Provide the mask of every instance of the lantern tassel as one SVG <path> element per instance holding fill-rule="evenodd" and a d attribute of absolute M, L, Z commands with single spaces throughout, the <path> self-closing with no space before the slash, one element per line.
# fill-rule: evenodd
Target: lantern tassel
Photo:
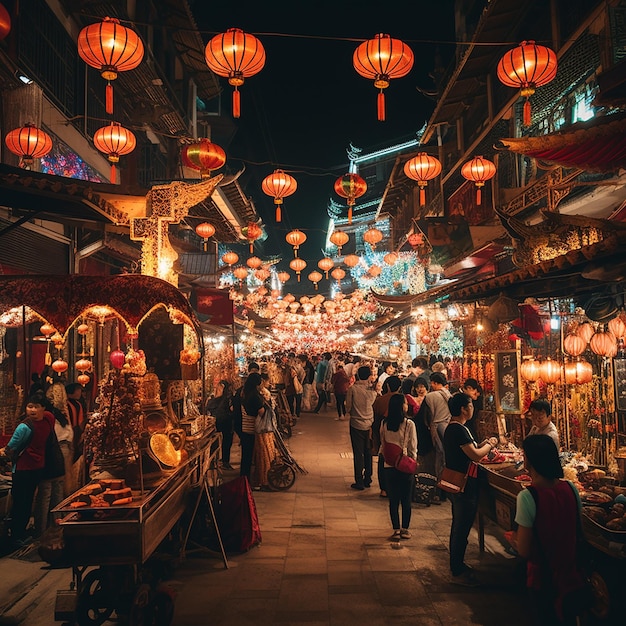
<path fill-rule="evenodd" d="M 531 105 L 529 100 L 527 97 L 523 106 L 523 125 L 527 127 L 531 125 L 532 117 Z"/>
<path fill-rule="evenodd" d="M 478 187 L 477 186 L 476 199 L 477 206 L 480 206 L 482 198 L 481 189 L 482 188 Z"/>
<path fill-rule="evenodd" d="M 233 107 L 233 118 L 240 118 L 240 93 L 235 86 L 233 93 L 232 105 Z"/>
<path fill-rule="evenodd" d="M 110 172 L 110 180 L 111 184 L 116 184 L 116 168 L 114 164 L 112 162 Z"/>
<path fill-rule="evenodd" d="M 420 187 L 419 194 L 419 203 L 421 207 L 425 206 L 425 189 L 424 187 Z"/>
<path fill-rule="evenodd" d="M 281 222 L 281 206 L 277 204 L 276 206 L 275 215 L 276 222 L 279 223 Z"/>
<path fill-rule="evenodd" d="M 353 208 L 351 204 L 348 208 L 348 223 L 351 224 L 352 222 Z"/>
<path fill-rule="evenodd" d="M 318 283 L 314 283 L 314 287 L 317 292 L 318 289 Z"/>
<path fill-rule="evenodd" d="M 112 115 L 113 113 L 113 87 L 109 81 L 106 86 L 105 97 L 106 113 Z"/>
<path fill-rule="evenodd" d="M 251 254 L 253 253 L 254 249 L 254 245 L 252 241 L 251 241 L 249 245 L 249 250 Z"/>
<path fill-rule="evenodd" d="M 300 282 L 300 273 L 297 273 L 297 282 Z"/>
<path fill-rule="evenodd" d="M 377 104 L 378 121 L 385 121 L 385 98 L 384 93 L 382 90 L 378 93 Z"/>

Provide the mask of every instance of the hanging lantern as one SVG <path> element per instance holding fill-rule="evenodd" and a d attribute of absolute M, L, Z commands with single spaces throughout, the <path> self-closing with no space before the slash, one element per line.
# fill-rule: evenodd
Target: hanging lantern
<path fill-rule="evenodd" d="M 260 268 L 254 272 L 254 276 L 261 282 L 263 282 L 268 279 L 270 275 L 270 271 L 266 268 Z"/>
<path fill-rule="evenodd" d="M 587 343 L 584 338 L 574 333 L 570 333 L 564 338 L 563 343 L 564 351 L 571 356 L 578 356 L 584 352 L 587 346 Z"/>
<path fill-rule="evenodd" d="M 329 276 L 329 271 L 334 267 L 334 263 L 332 259 L 328 257 L 323 257 L 318 263 L 318 267 L 325 272 L 327 280 Z"/>
<path fill-rule="evenodd" d="M 24 169 L 30 169 L 34 163 L 34 159 L 41 158 L 49 153 L 52 148 L 52 139 L 48 134 L 31 124 L 26 124 L 25 126 L 11 131 L 5 136 L 5 143 L 10 151 L 20 157 L 20 166 Z"/>
<path fill-rule="evenodd" d="M 586 322 L 577 327 L 576 334 L 577 334 L 584 339 L 586 344 L 590 341 L 591 337 L 595 334 L 595 330 L 591 323 Z"/>
<path fill-rule="evenodd" d="M 224 33 L 216 35 L 210 40 L 205 49 L 205 60 L 208 66 L 215 74 L 227 78 L 230 85 L 234 87 L 232 105 L 233 118 L 240 118 L 240 95 L 238 88 L 244 83 L 244 79 L 253 76 L 263 69 L 267 57 L 263 46 L 257 38 L 237 28 L 231 28 Z"/>
<path fill-rule="evenodd" d="M 262 261 L 259 257 L 253 256 L 249 257 L 246 261 L 246 265 L 252 269 L 256 269 L 262 266 L 263 262 Z"/>
<path fill-rule="evenodd" d="M 281 222 L 281 206 L 283 202 L 283 198 L 291 195 L 297 190 L 297 182 L 293 177 L 278 168 L 271 174 L 266 177 L 262 182 L 262 191 L 267 195 L 274 198 L 276 222 Z"/>
<path fill-rule="evenodd" d="M 195 142 L 182 147 L 181 154 L 181 159 L 184 166 L 201 172 L 202 178 L 209 178 L 212 171 L 219 169 L 226 163 L 226 153 L 219 145 L 212 143 L 208 138 L 203 138 Z"/>
<path fill-rule="evenodd" d="M 108 159 L 111 163 L 111 172 L 110 177 L 112 185 L 116 183 L 116 175 L 115 164 L 119 162 L 120 157 L 128 154 L 134 150 L 136 145 L 136 139 L 134 134 L 116 122 L 112 122 L 110 125 L 100 128 L 95 132 L 93 140 L 95 147 L 100 151 L 106 154 Z"/>
<path fill-rule="evenodd" d="M 425 206 L 425 189 L 429 180 L 436 178 L 441 172 L 442 166 L 439 160 L 425 152 L 421 152 L 406 162 L 404 166 L 404 171 L 405 175 L 413 180 L 417 181 L 419 188 L 419 202 L 420 206 Z"/>
<path fill-rule="evenodd" d="M 357 198 L 363 196 L 367 190 L 367 183 L 362 177 L 355 173 L 349 172 L 340 177 L 335 181 L 334 188 L 335 192 L 340 196 L 347 199 L 348 209 L 348 223 L 352 224 L 353 207 Z"/>
<path fill-rule="evenodd" d="M 600 356 L 611 357 L 616 356 L 617 352 L 617 340 L 614 334 L 609 331 L 607 332 L 598 331 L 590 338 L 589 345 L 590 349 L 596 354 Z"/>
<path fill-rule="evenodd" d="M 396 264 L 399 258 L 398 254 L 394 252 L 390 252 L 383 257 L 383 260 L 387 265 L 392 266 Z"/>
<path fill-rule="evenodd" d="M 106 89 L 106 112 L 111 115 L 113 111 L 113 90 L 111 82 L 117 78 L 118 72 L 131 70 L 135 68 L 141 63 L 144 53 L 144 46 L 138 34 L 131 29 L 122 26 L 118 19 L 105 17 L 102 22 L 89 25 L 81 30 L 78 37 L 78 53 L 85 63 L 99 71 L 104 79 L 108 81 Z"/>
<path fill-rule="evenodd" d="M 249 245 L 250 253 L 252 253 L 254 249 L 254 242 L 262 236 L 263 232 L 262 228 L 258 224 L 251 222 L 246 227 L 242 228 L 242 234 L 248 239 Z"/>
<path fill-rule="evenodd" d="M 116 369 L 121 370 L 125 363 L 125 353 L 118 349 L 112 351 L 109 356 L 109 360 L 112 366 Z"/>
<path fill-rule="evenodd" d="M 234 277 L 238 279 L 241 286 L 243 280 L 247 279 L 248 274 L 248 270 L 245 267 L 241 266 L 237 266 L 233 271 L 233 273 Z"/>
<path fill-rule="evenodd" d="M 373 278 L 378 277 L 382 272 L 382 268 L 377 265 L 373 265 L 369 268 L 368 272 Z"/>
<path fill-rule="evenodd" d="M 372 250 L 375 250 L 376 244 L 380 242 L 383 238 L 383 234 L 378 228 L 372 227 L 366 231 L 363 235 L 363 240 L 371 245 Z"/>
<path fill-rule="evenodd" d="M 77 327 L 76 331 L 77 329 L 78 334 L 82 335 L 86 335 L 89 331 L 89 325 L 84 323 L 82 323 Z"/>
<path fill-rule="evenodd" d="M 558 362 L 554 361 L 549 357 L 541 363 L 540 370 L 540 378 L 547 384 L 553 384 L 557 382 L 561 379 L 561 369 Z"/>
<path fill-rule="evenodd" d="M 52 335 L 56 333 L 56 329 L 51 325 L 47 323 L 44 323 L 40 328 L 40 332 L 47 338 Z"/>
<path fill-rule="evenodd" d="M 414 248 L 419 247 L 417 246 L 423 245 L 424 241 L 424 237 L 423 233 L 419 232 L 420 233 L 413 233 L 409 235 L 407 239 L 410 245 Z"/>
<path fill-rule="evenodd" d="M 500 60 L 497 67 L 497 75 L 500 81 L 506 86 L 520 89 L 520 95 L 525 98 L 523 113 L 523 123 L 525 127 L 531 125 L 531 107 L 529 99 L 534 93 L 537 87 L 544 86 L 553 80 L 556 76 L 558 64 L 557 57 L 554 51 L 544 46 L 538 45 L 533 41 L 523 41 L 519 46 L 508 51 Z"/>
<path fill-rule="evenodd" d="M 344 277 L 345 279 L 346 273 L 343 269 L 339 268 L 335 268 L 331 273 L 331 275 L 338 283 L 339 284 Z"/>
<path fill-rule="evenodd" d="M 522 363 L 520 369 L 520 373 L 523 379 L 530 382 L 534 382 L 538 380 L 540 376 L 541 372 L 541 362 L 531 358 L 532 359 L 525 359 Z"/>
<path fill-rule="evenodd" d="M 351 268 L 355 267 L 359 264 L 360 260 L 359 256 L 355 254 L 350 254 L 346 256 L 345 256 L 343 261 L 345 265 Z"/>
<path fill-rule="evenodd" d="M 54 372 L 58 373 L 56 374 L 61 374 L 67 371 L 68 367 L 69 367 L 67 362 L 61 359 L 58 359 L 53 362 L 51 366 Z"/>
<path fill-rule="evenodd" d="M 222 261 L 229 266 L 231 266 L 238 262 L 239 258 L 239 257 L 236 253 L 232 251 L 228 251 L 222 255 Z"/>
<path fill-rule="evenodd" d="M 286 234 L 286 239 L 287 243 L 293 246 L 294 256 L 297 257 L 299 247 L 306 241 L 307 237 L 301 230 L 295 229 Z"/>
<path fill-rule="evenodd" d="M 195 231 L 198 236 L 203 239 L 203 250 L 206 252 L 208 248 L 208 240 L 215 234 L 216 230 L 214 226 L 208 222 L 202 222 L 196 226 Z"/>
<path fill-rule="evenodd" d="M 335 230 L 329 237 L 330 242 L 337 246 L 338 250 L 337 254 L 340 255 L 342 247 L 349 241 L 349 235 L 343 231 Z"/>
<path fill-rule="evenodd" d="M 4 6 L 5 5 L 0 4 L 0 41 L 6 38 L 10 32 L 11 28 L 11 20 L 10 15 L 8 11 Z"/>
<path fill-rule="evenodd" d="M 90 378 L 88 375 L 83 373 L 77 376 L 77 382 L 83 386 L 83 387 L 90 382 Z"/>
<path fill-rule="evenodd" d="M 75 363 L 75 367 L 77 371 L 83 372 L 88 370 L 92 367 L 92 363 L 90 360 L 86 359 L 80 359 Z"/>
<path fill-rule="evenodd" d="M 318 282 L 322 280 L 323 276 L 321 273 L 315 270 L 310 273 L 309 272 L 308 279 L 313 283 L 316 291 L 318 288 Z"/>
<path fill-rule="evenodd" d="M 57 330 L 51 337 L 51 341 L 54 343 L 55 347 L 59 348 L 62 347 L 64 342 L 63 337 Z"/>
<path fill-rule="evenodd" d="M 590 363 L 583 360 L 578 360 L 574 362 L 566 362 L 564 365 L 564 375 L 566 384 L 578 384 L 578 385 L 587 383 L 591 381 L 593 376 L 593 369 Z"/>
<path fill-rule="evenodd" d="M 474 182 L 477 189 L 476 196 L 476 201 L 477 205 L 481 205 L 481 189 L 487 180 L 491 179 L 496 174 L 496 168 L 493 162 L 480 156 L 478 156 L 462 165 L 461 172 L 462 176 L 466 179 Z"/>
<path fill-rule="evenodd" d="M 377 103 L 378 121 L 385 121 L 385 102 L 384 89 L 388 87 L 391 79 L 405 77 L 413 67 L 414 57 L 412 50 L 400 40 L 391 38 L 388 34 L 377 34 L 373 39 L 363 42 L 358 46 L 353 55 L 353 66 L 359 75 L 374 80 L 374 85 L 379 91 Z"/>
<path fill-rule="evenodd" d="M 300 283 L 300 273 L 306 268 L 307 264 L 303 259 L 299 258 L 295 258 L 290 261 L 290 268 L 296 272 L 297 280 Z"/>
<path fill-rule="evenodd" d="M 277 273 L 277 276 L 279 280 L 282 284 L 285 284 L 290 278 L 290 274 L 285 271 L 281 271 Z"/>
<path fill-rule="evenodd" d="M 626 335 L 626 324 L 624 323 L 622 315 L 618 315 L 618 316 L 612 319 L 608 323 L 608 327 L 609 331 L 613 333 L 618 340 L 623 339 Z"/>

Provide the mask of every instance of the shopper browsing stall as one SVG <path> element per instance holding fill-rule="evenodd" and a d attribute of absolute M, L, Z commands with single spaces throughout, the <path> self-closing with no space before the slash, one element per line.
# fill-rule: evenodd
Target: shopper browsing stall
<path fill-rule="evenodd" d="M 549 436 L 555 443 L 557 450 L 560 450 L 560 442 L 558 430 L 551 419 L 551 405 L 546 399 L 536 399 L 530 403 L 529 410 L 529 414 L 533 424 L 529 432 L 529 436 L 540 434 Z"/>

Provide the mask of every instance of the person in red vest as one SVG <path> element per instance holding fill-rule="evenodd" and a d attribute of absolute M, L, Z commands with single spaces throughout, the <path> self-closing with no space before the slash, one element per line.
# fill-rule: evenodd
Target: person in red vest
<path fill-rule="evenodd" d="M 67 404 L 70 420 L 74 433 L 73 447 L 74 451 L 74 460 L 76 460 L 82 455 L 82 436 L 84 429 L 86 418 L 86 411 L 82 395 L 83 389 L 79 383 L 72 383 L 65 386 L 67 397 Z"/>

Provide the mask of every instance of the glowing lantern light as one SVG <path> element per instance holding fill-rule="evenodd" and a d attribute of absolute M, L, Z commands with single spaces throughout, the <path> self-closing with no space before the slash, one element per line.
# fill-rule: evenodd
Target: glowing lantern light
<path fill-rule="evenodd" d="M 534 359 L 527 359 L 522 362 L 520 369 L 520 373 L 523 379 L 530 382 L 534 382 L 538 380 L 540 376 L 541 372 L 541 362 Z"/>
<path fill-rule="evenodd" d="M 100 128 L 95 132 L 93 140 L 95 147 L 100 151 L 106 154 L 108 159 L 111 163 L 111 173 L 110 175 L 111 183 L 116 184 L 116 173 L 115 164 L 119 162 L 120 157 L 128 154 L 134 150 L 136 145 L 136 139 L 134 134 L 116 122 L 112 122 L 110 125 Z"/>
<path fill-rule="evenodd" d="M 323 276 L 320 272 L 319 272 L 315 270 L 310 273 L 309 272 L 308 279 L 313 283 L 316 291 L 318 288 L 318 283 L 322 280 Z"/>
<path fill-rule="evenodd" d="M 58 359 L 53 362 L 51 366 L 53 370 L 54 371 L 59 374 L 64 373 L 68 368 L 69 367 L 67 362 L 61 359 Z"/>
<path fill-rule="evenodd" d="M 222 255 L 222 261 L 229 266 L 231 266 L 238 262 L 239 258 L 239 257 L 236 253 L 232 251 L 228 251 Z"/>
<path fill-rule="evenodd" d="M 578 360 L 575 362 L 566 362 L 564 366 L 564 375 L 566 384 L 584 384 L 590 382 L 593 376 L 593 370 L 591 364 L 583 360 Z"/>
<path fill-rule="evenodd" d="M 250 222 L 247 226 L 242 229 L 242 234 L 248 239 L 249 245 L 250 253 L 252 253 L 254 249 L 254 242 L 262 236 L 263 232 L 261 228 L 258 224 Z"/>
<path fill-rule="evenodd" d="M 283 198 L 292 195 L 297 189 L 297 182 L 293 177 L 278 168 L 271 174 L 266 177 L 262 182 L 262 191 L 267 195 L 274 198 L 275 210 L 275 216 L 276 222 L 281 222 L 281 206 L 283 202 Z"/>
<path fill-rule="evenodd" d="M 351 254 L 344 257 L 344 261 L 343 261 L 346 266 L 351 268 L 355 267 L 359 264 L 360 260 L 360 256 L 353 254 Z"/>
<path fill-rule="evenodd" d="M 237 266 L 233 271 L 233 273 L 234 277 L 238 279 L 241 286 L 243 280 L 247 279 L 248 274 L 248 270 L 245 267 L 241 266 Z"/>
<path fill-rule="evenodd" d="M 328 280 L 329 272 L 334 266 L 334 263 L 332 259 L 328 257 L 325 257 L 318 261 L 318 266 L 321 270 L 325 272 L 325 275 Z"/>
<path fill-rule="evenodd" d="M 338 255 L 340 255 L 342 247 L 349 241 L 349 235 L 343 231 L 335 230 L 330 236 L 330 240 L 333 244 L 337 246 L 338 250 Z"/>
<path fill-rule="evenodd" d="M 212 143 L 209 139 L 203 138 L 195 142 L 182 147 L 181 154 L 181 159 L 184 166 L 201 172 L 202 178 L 210 177 L 211 172 L 221 168 L 226 162 L 226 155 L 224 150 L 219 145 Z"/>
<path fill-rule="evenodd" d="M 91 368 L 92 364 L 91 360 L 85 359 L 79 359 L 75 364 L 76 371 L 77 370 L 83 372 L 88 370 Z"/>
<path fill-rule="evenodd" d="M 429 180 L 436 178 L 441 172 L 442 166 L 439 160 L 425 152 L 421 152 L 406 162 L 404 166 L 404 171 L 405 175 L 413 180 L 417 181 L 419 188 L 419 200 L 420 206 L 425 206 L 425 189 Z"/>
<path fill-rule="evenodd" d="M 237 28 L 231 28 L 224 33 L 216 35 L 210 40 L 205 49 L 205 60 L 210 69 L 218 75 L 227 78 L 230 85 L 234 87 L 232 105 L 234 118 L 240 118 L 240 95 L 238 88 L 244 83 L 244 79 L 253 76 L 263 69 L 267 57 L 263 46 L 257 38 Z"/>
<path fill-rule="evenodd" d="M 40 331 L 44 336 L 48 337 L 56 332 L 56 329 L 51 325 L 47 323 L 45 323 L 40 327 Z"/>
<path fill-rule="evenodd" d="M 476 194 L 476 201 L 477 205 L 481 205 L 481 189 L 487 180 L 491 179 L 496 174 L 496 168 L 493 162 L 480 156 L 478 156 L 462 165 L 461 172 L 462 176 L 466 179 L 474 182 L 477 189 Z"/>
<path fill-rule="evenodd" d="M 254 272 L 254 276 L 260 281 L 263 282 L 268 279 L 270 275 L 270 271 L 268 269 L 264 268 L 260 268 Z"/>
<path fill-rule="evenodd" d="M 285 271 L 281 271 L 277 273 L 277 276 L 279 280 L 282 284 L 285 284 L 290 278 L 291 277 L 289 273 Z"/>
<path fill-rule="evenodd" d="M 11 131 L 5 136 L 5 143 L 10 151 L 20 157 L 20 168 L 29 169 L 33 166 L 34 159 L 41 158 L 49 153 L 52 148 L 52 139 L 48 134 L 31 124 L 26 124 L 25 126 Z"/>
<path fill-rule="evenodd" d="M 525 98 L 523 113 L 523 123 L 525 127 L 531 125 L 531 107 L 529 99 L 534 93 L 537 87 L 544 86 L 553 80 L 556 76 L 558 64 L 557 57 L 554 51 L 544 46 L 538 45 L 533 41 L 523 41 L 519 46 L 507 52 L 500 60 L 497 67 L 497 75 L 500 81 L 506 86 L 520 89 L 520 95 Z"/>
<path fill-rule="evenodd" d="M 331 276 L 336 280 L 339 285 L 341 281 L 346 276 L 346 272 L 343 269 L 339 268 L 335 268 L 331 273 Z"/>
<path fill-rule="evenodd" d="M 112 351 L 109 356 L 109 360 L 112 366 L 117 369 L 121 370 L 125 363 L 125 353 L 118 349 Z"/>
<path fill-rule="evenodd" d="M 594 353 L 600 356 L 611 357 L 615 356 L 617 353 L 617 340 L 614 334 L 609 331 L 607 332 L 597 331 L 591 338 L 589 342 L 589 346 Z"/>
<path fill-rule="evenodd" d="M 85 375 L 84 373 L 77 376 L 77 382 L 83 386 L 83 387 L 87 384 L 89 383 L 90 378 L 86 373 Z"/>
<path fill-rule="evenodd" d="M 195 229 L 196 234 L 203 239 L 203 250 L 206 252 L 208 248 L 208 240 L 215 234 L 216 230 L 214 226 L 208 222 L 204 222 L 197 225 Z"/>
<path fill-rule="evenodd" d="M 383 260 L 387 265 L 392 266 L 396 264 L 398 260 L 398 254 L 394 252 L 390 252 L 383 257 Z"/>
<path fill-rule="evenodd" d="M 400 40 L 391 38 L 388 34 L 378 34 L 372 39 L 364 42 L 358 46 L 353 55 L 353 65 L 358 74 L 366 78 L 373 79 L 375 88 L 379 89 L 377 104 L 378 121 L 385 121 L 385 104 L 384 89 L 388 87 L 392 78 L 400 78 L 406 76 L 413 67 L 414 57 L 412 50 Z"/>
<path fill-rule="evenodd" d="M 89 328 L 88 324 L 82 323 L 77 328 L 77 333 L 81 335 L 85 335 L 89 332 Z"/>
<path fill-rule="evenodd" d="M 356 199 L 364 195 L 367 190 L 367 183 L 362 177 L 355 173 L 347 173 L 335 180 L 334 188 L 335 192 L 340 196 L 347 199 L 348 209 L 348 222 L 352 223 L 353 206 L 354 206 Z"/>
<path fill-rule="evenodd" d="M 571 356 L 578 356 L 584 352 L 586 348 L 587 344 L 584 338 L 575 333 L 569 333 L 564 339 L 563 343 L 564 351 Z"/>
<path fill-rule="evenodd" d="M 295 229 L 286 234 L 286 239 L 287 243 L 293 246 L 294 256 L 297 257 L 299 247 L 306 241 L 307 237 L 301 230 Z"/>
<path fill-rule="evenodd" d="M 102 77 L 107 80 L 106 95 L 106 110 L 107 114 L 113 114 L 113 89 L 110 81 L 115 80 L 119 72 L 131 70 L 137 67 L 141 63 L 144 53 L 144 46 L 139 36 L 131 29 L 122 26 L 118 19 L 105 17 L 102 22 L 89 25 L 81 30 L 78 37 L 78 53 L 85 63 L 100 71 Z"/>
<path fill-rule="evenodd" d="M 626 335 L 626 326 L 621 315 L 611 319 L 608 323 L 608 327 L 609 331 L 613 333 L 618 340 L 623 339 Z"/>
<path fill-rule="evenodd" d="M 259 257 L 253 256 L 254 257 L 249 257 L 246 261 L 246 265 L 252 269 L 256 269 L 262 266 L 262 261 Z"/>
<path fill-rule="evenodd" d="M 594 334 L 595 330 L 591 323 L 586 322 L 577 327 L 576 333 L 585 340 L 585 343 L 589 343 L 590 340 Z"/>
<path fill-rule="evenodd" d="M 373 277 L 377 277 L 382 273 L 382 269 L 380 266 L 376 265 L 372 265 L 368 270 L 369 274 Z"/>
<path fill-rule="evenodd" d="M 300 283 L 300 273 L 306 268 L 307 264 L 303 259 L 299 258 L 295 258 L 290 261 L 290 268 L 296 272 L 297 280 Z"/>
<path fill-rule="evenodd" d="M 547 384 L 553 384 L 557 382 L 561 379 L 561 369 L 558 362 L 554 361 L 549 356 L 546 360 L 541 363 L 540 368 L 540 378 Z"/>
<path fill-rule="evenodd" d="M 10 14 L 4 6 L 0 4 L 0 41 L 6 38 L 10 32 L 11 28 L 11 21 Z"/>
<path fill-rule="evenodd" d="M 376 247 L 376 244 L 380 242 L 383 238 L 383 234 L 378 228 L 372 227 L 366 231 L 363 235 L 363 240 L 370 244 L 373 251 Z"/>

